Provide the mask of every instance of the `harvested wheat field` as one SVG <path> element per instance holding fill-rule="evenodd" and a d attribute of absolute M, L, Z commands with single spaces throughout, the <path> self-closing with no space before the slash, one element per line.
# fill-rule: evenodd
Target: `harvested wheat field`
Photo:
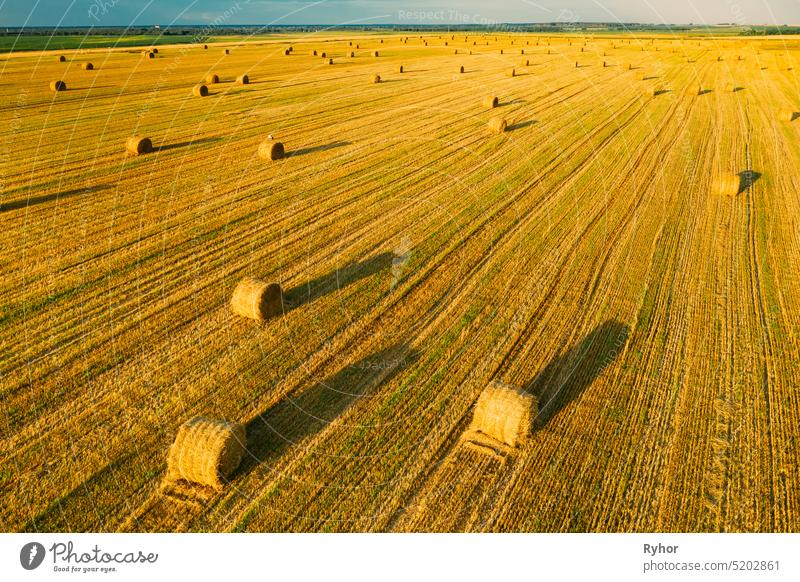
<path fill-rule="evenodd" d="M 13 531 L 800 531 L 800 131 L 796 41 L 781 38 L 576 37 L 523 35 L 411 36 L 333 32 L 165 47 L 143 59 L 140 48 L 10 53 L 0 65 L 3 153 L 0 246 L 0 378 L 3 418 L 0 452 L 0 525 Z M 487 387 L 500 385 L 512 395 L 475 407 Z M 180 427 L 205 418 L 213 439 Z M 127 140 L 147 137 L 149 148 Z"/>

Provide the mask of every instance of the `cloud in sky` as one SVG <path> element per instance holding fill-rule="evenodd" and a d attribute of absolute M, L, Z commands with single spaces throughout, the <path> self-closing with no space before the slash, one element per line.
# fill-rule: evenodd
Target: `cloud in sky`
<path fill-rule="evenodd" d="M 0 26 L 50 26 L 59 24 L 69 26 L 147 24 L 207 24 L 228 13 L 227 24 L 342 24 L 363 22 L 413 24 L 482 24 L 500 22 L 608 21 L 659 23 L 716 23 L 763 24 L 800 23 L 800 0 L 497 0 L 491 3 L 484 0 L 323 0 L 319 1 L 279 0 L 6 0 L 0 4 Z"/>

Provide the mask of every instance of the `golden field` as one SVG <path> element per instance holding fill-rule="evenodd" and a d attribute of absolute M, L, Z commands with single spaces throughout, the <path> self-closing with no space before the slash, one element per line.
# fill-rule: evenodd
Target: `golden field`
<path fill-rule="evenodd" d="M 0 77 L 3 140 L 0 257 L 0 380 L 3 415 L 0 451 L 0 526 L 18 531 L 800 531 L 800 140 L 796 41 L 787 38 L 731 39 L 506 35 L 363 35 L 332 33 L 203 45 L 163 46 L 152 59 L 135 49 L 6 54 Z M 181 423 L 198 415 L 245 424 L 247 445 L 243 461 L 222 490 L 181 497 L 162 490 L 169 448 Z M 520 447 L 499 455 L 463 444 L 481 391 L 493 380 L 523 388 L 540 402 L 535 429 Z M 260 323 L 233 315 L 228 304 L 237 282 L 246 276 L 282 283 L 285 314 Z M 256 155 L 268 134 L 285 145 L 287 158 L 270 162 Z M 154 152 L 128 156 L 124 143 L 134 134 L 151 138 Z M 211 73 L 220 76 L 205 98 L 191 93 Z M 726 193 L 718 185 L 732 174 L 740 187 Z M 502 116 L 508 130 L 494 133 L 488 123 Z M 486 96 L 498 96 L 498 108 L 485 107 Z M 49 90 L 57 79 L 66 82 L 67 91 Z"/>

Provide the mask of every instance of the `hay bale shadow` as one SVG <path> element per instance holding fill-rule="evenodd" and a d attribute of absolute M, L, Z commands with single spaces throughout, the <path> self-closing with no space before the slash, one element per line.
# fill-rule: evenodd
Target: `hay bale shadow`
<path fill-rule="evenodd" d="M 762 174 L 751 170 L 747 170 L 739 173 L 740 183 L 739 188 L 737 194 L 740 194 L 750 189 L 753 184 L 759 179 L 761 178 Z"/>
<path fill-rule="evenodd" d="M 533 125 L 539 122 L 535 119 L 531 119 L 526 121 L 515 123 L 507 127 L 505 131 L 513 131 L 525 128 Z"/>
<path fill-rule="evenodd" d="M 15 200 L 7 202 L 0 200 L 0 212 L 4 212 L 26 208 L 32 206 L 75 196 L 81 194 L 88 194 L 99 191 L 109 189 L 111 185 L 97 185 L 84 188 L 79 188 L 51 194 Z"/>
<path fill-rule="evenodd" d="M 711 89 L 704 89 L 698 92 L 698 96 L 709 94 L 713 92 L 713 90 Z"/>
<path fill-rule="evenodd" d="M 800 112 L 792 112 L 790 119 L 792 122 L 799 118 L 800 118 Z"/>
<path fill-rule="evenodd" d="M 627 343 L 630 329 L 627 325 L 610 319 L 598 326 L 579 343 L 566 352 L 553 360 L 527 385 L 526 390 L 536 395 L 539 403 L 539 412 L 535 423 L 537 427 L 543 427 L 561 410 L 584 391 L 619 355 Z"/>
<path fill-rule="evenodd" d="M 526 104 L 529 102 L 528 101 L 524 99 L 517 98 L 510 101 L 498 103 L 497 107 L 503 107 L 511 105 L 520 104 Z"/>
<path fill-rule="evenodd" d="M 406 344 L 396 344 L 386 349 L 379 351 L 346 366 L 329 378 L 318 381 L 310 388 L 298 394 L 289 394 L 275 405 L 260 412 L 246 425 L 247 443 L 242 463 L 233 477 L 246 474 L 260 465 L 274 461 L 281 457 L 289 447 L 322 431 L 339 417 L 358 400 L 370 396 L 380 384 L 385 383 L 417 361 L 419 354 Z"/>
<path fill-rule="evenodd" d="M 348 141 L 335 141 L 327 144 L 304 148 L 287 152 L 285 157 L 291 157 L 300 156 L 313 153 L 326 151 L 332 149 L 349 145 L 352 143 Z"/>
<path fill-rule="evenodd" d="M 351 263 L 342 268 L 338 268 L 324 275 L 315 278 L 288 290 L 284 294 L 284 314 L 303 305 L 314 301 L 328 294 L 341 289 L 359 280 L 371 276 L 380 271 L 390 267 L 394 258 L 394 253 L 384 252 L 363 261 Z"/>
<path fill-rule="evenodd" d="M 209 138 L 204 138 L 181 142 L 170 144 L 161 145 L 153 150 L 157 153 L 194 145 L 199 145 L 217 142 L 221 140 L 221 137 L 207 137 Z"/>

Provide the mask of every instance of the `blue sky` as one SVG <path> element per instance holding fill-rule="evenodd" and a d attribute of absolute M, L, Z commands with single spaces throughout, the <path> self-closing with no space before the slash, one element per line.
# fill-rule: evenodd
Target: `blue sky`
<path fill-rule="evenodd" d="M 0 0 L 0 26 L 49 26 L 59 24 L 67 26 L 149 24 L 207 24 L 214 21 L 227 24 L 304 23 L 324 24 L 371 23 L 483 24 L 497 22 L 610 21 L 659 23 L 705 23 L 734 22 L 744 24 L 772 24 L 779 23 L 800 24 L 800 0 L 464 0 L 330 0 L 314 1 L 280 0 Z"/>

